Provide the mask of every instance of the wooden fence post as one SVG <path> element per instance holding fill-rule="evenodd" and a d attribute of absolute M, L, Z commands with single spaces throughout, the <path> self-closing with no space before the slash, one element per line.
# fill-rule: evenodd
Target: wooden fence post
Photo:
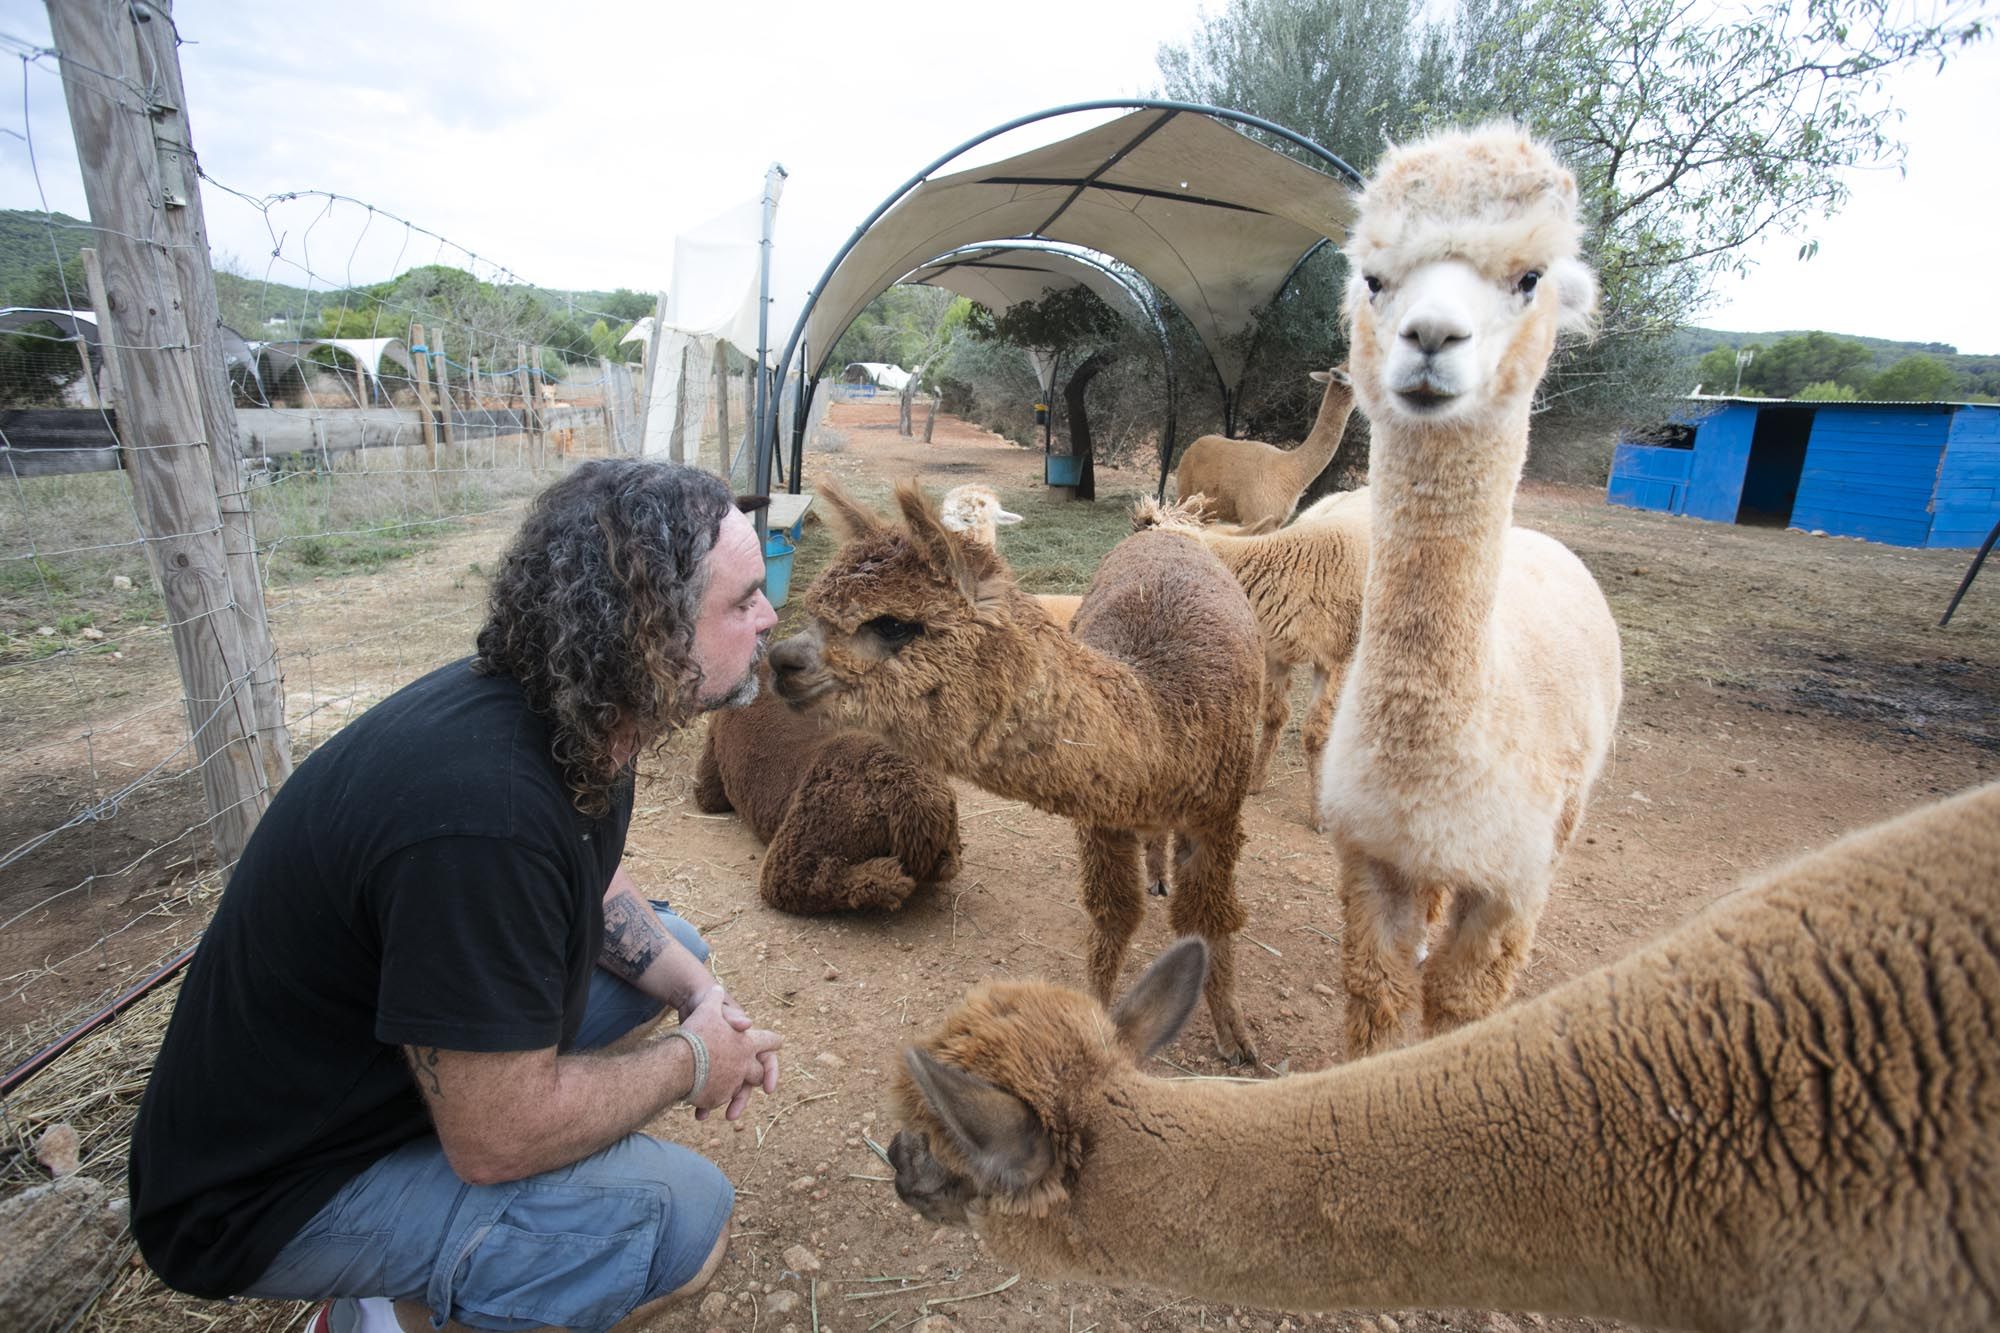
<path fill-rule="evenodd" d="M 536 465 L 533 449 L 534 439 L 533 423 L 534 419 L 533 378 L 529 371 L 528 348 L 525 343 L 517 343 L 517 374 L 522 404 L 521 427 L 525 447 L 529 450 L 530 468 Z"/>
<path fill-rule="evenodd" d="M 99 394 L 101 405 L 114 411 L 122 405 L 122 376 L 116 341 L 112 334 L 112 319 L 105 291 L 102 270 L 97 251 L 94 247 L 82 247 L 79 251 L 85 272 L 86 283 L 96 316 L 99 333 L 99 351 L 106 391 Z"/>
<path fill-rule="evenodd" d="M 445 446 L 450 447 L 455 445 L 455 432 L 452 418 L 453 410 L 448 384 L 447 360 L 442 351 L 432 353 L 439 408 L 439 426 Z"/>
<path fill-rule="evenodd" d="M 428 452 L 430 469 L 434 472 L 438 465 L 436 437 L 431 416 L 431 407 L 428 388 L 427 351 L 417 350 L 426 347 L 424 325 L 412 322 L 409 335 L 413 382 L 418 402 L 418 411 L 422 442 Z"/>
<path fill-rule="evenodd" d="M 246 642 L 246 627 L 263 622 L 254 540 L 238 470 L 234 417 L 221 357 L 207 242 L 198 213 L 169 7 L 160 0 L 59 0 L 48 7 L 111 320 L 102 337 L 119 345 L 123 381 L 119 417 L 142 534 L 165 600 L 217 854 L 225 865 L 236 861 L 268 800 L 274 759 L 285 753 L 281 734 L 261 738 L 256 686 L 261 671 L 272 688 L 278 680 L 268 640 Z"/>

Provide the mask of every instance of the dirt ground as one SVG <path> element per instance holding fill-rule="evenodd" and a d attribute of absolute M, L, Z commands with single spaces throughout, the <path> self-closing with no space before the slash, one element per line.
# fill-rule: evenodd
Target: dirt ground
<path fill-rule="evenodd" d="M 1582 839 L 1561 869 L 1521 991 L 1527 996 L 1614 958 L 1682 920 L 1742 878 L 1847 831 L 1994 777 L 2000 766 L 2000 574 L 1975 587 L 1949 631 L 1930 629 L 1968 558 L 1610 509 L 1597 491 L 1536 486 L 1521 495 L 1519 519 L 1569 542 L 1599 576 L 1625 634 L 1627 690 L 1614 761 L 1598 786 Z M 638 880 L 698 924 L 714 946 L 714 968 L 757 1019 L 786 1036 L 782 1089 L 733 1126 L 707 1126 L 675 1112 L 652 1127 L 713 1157 L 738 1185 L 735 1241 L 707 1299 L 660 1328 L 899 1330 L 934 1312 L 965 1328 L 1020 1329 L 1604 1329 L 1602 1322 L 1458 1312 L 1302 1316 L 1199 1304 L 1152 1293 L 1014 1279 L 968 1232 L 934 1228 L 901 1205 L 873 1148 L 894 1133 L 881 1093 L 896 1053 L 982 976 L 1037 976 L 1081 986 L 1085 920 L 1077 902 L 1075 847 L 1065 821 L 958 783 L 965 852 L 962 875 L 886 917 L 804 920 L 766 910 L 755 892 L 761 847 L 734 817 L 700 815 L 688 797 L 698 732 L 669 745 L 641 786 L 626 857 Z M 1294 730 L 1288 731 L 1271 784 L 1252 801 L 1238 885 L 1250 921 L 1238 950 L 1239 994 L 1268 1075 L 1321 1069 L 1342 1060 L 1338 913 L 1329 846 L 1304 825 L 1307 783 Z M 295 615 L 273 614 L 281 651 L 312 667 L 287 673 L 291 706 L 307 739 L 435 663 L 467 651 L 480 580 L 506 530 L 499 522 L 463 531 L 376 575 L 315 584 Z M 893 404 L 835 406 L 839 451 L 807 455 L 808 481 L 831 475 L 877 495 L 897 476 L 989 483 L 1032 521 L 1049 510 L 1036 455 L 946 417 L 932 446 L 896 437 Z M 232 1310 L 160 1297 L 157 1326 L 283 1326 L 296 1312 L 244 1302 Z M 1156 1065 L 1160 1075 L 1231 1073 L 1214 1055 L 1205 1010 Z M 1123 507 L 1152 481 L 1140 472 L 1100 467 L 1098 505 Z M 1169 940 L 1164 911 L 1152 911 L 1133 944 L 1131 974 Z M 832 542 L 814 528 L 801 554 L 796 594 Z"/>

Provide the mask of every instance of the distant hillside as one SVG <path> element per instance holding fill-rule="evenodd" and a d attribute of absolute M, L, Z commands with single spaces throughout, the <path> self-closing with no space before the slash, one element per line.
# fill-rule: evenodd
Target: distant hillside
<path fill-rule="evenodd" d="M 1937 342 L 1900 341 L 1856 335 L 1834 334 L 1841 339 L 1862 344 L 1872 352 L 1872 361 L 1864 368 L 1869 374 L 1879 374 L 1910 354 L 1922 352 L 1946 363 L 1969 388 L 2000 383 L 2000 354 L 1962 354 L 1953 345 Z M 1690 327 L 1675 332 L 1671 344 L 1678 355 L 1691 364 L 1716 347 L 1769 346 L 1785 338 L 1811 332 L 1804 329 L 1748 333 L 1740 333 Z"/>
<path fill-rule="evenodd" d="M 59 213 L 49 214 L 31 210 L 0 210 L 0 305 L 44 304 L 48 296 L 42 291 L 52 276 L 58 253 L 63 263 L 73 260 L 89 235 L 87 222 Z"/>

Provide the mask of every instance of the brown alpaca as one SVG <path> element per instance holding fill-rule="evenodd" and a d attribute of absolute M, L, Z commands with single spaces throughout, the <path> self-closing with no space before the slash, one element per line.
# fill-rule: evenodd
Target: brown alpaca
<path fill-rule="evenodd" d="M 1325 385 L 1318 413 L 1306 440 L 1292 450 L 1283 450 L 1261 442 L 1214 435 L 1200 437 L 1188 446 L 1176 471 L 1176 493 L 1183 501 L 1197 493 L 1205 497 L 1210 520 L 1251 525 L 1267 520 L 1273 524 L 1283 523 L 1292 513 L 1301 494 L 1327 466 L 1338 449 L 1355 401 L 1344 370 L 1337 367 L 1330 371 L 1311 371 L 1311 378 Z"/>
<path fill-rule="evenodd" d="M 1603 594 L 1582 561 L 1551 537 L 1513 526 L 1514 498 L 1525 458 L 1532 402 L 1560 328 L 1587 329 L 1595 300 L 1595 281 L 1578 259 L 1575 181 L 1540 144 L 1505 126 L 1437 137 L 1386 154 L 1364 194 L 1348 245 L 1352 278 L 1346 298 L 1354 390 L 1372 425 L 1370 554 L 1360 633 L 1321 764 L 1322 816 L 1339 849 L 1349 1054 L 1363 1055 L 1395 1041 L 1420 992 L 1424 1025 L 1432 1033 L 1485 1016 L 1505 1002 L 1528 955 L 1558 862 L 1576 833 L 1613 738 L 1621 697 L 1620 636 Z M 1442 889 L 1450 894 L 1450 919 L 1426 961 L 1427 914 Z"/>
<path fill-rule="evenodd" d="M 707 814 L 735 810 L 768 847 L 760 878 L 761 897 L 771 908 L 795 913 L 898 909 L 922 883 L 944 882 L 956 877 L 961 847 L 955 798 L 946 780 L 863 733 L 827 729 L 820 719 L 791 710 L 769 687 L 763 688 L 750 706 L 713 713 L 696 775 L 695 802 Z"/>
<path fill-rule="evenodd" d="M 1656 1327 L 1813 1333 L 1871 1329 L 1976 1330 L 2000 1324 L 2000 848 L 2000 785 L 1993 784 L 1844 839 L 1728 896 L 1650 947 L 1486 1021 L 1389 1055 L 1259 1084 L 1153 1079 L 1138 1067 L 1175 1035 L 1201 984 L 1200 942 L 1170 948 L 1109 1016 L 1094 1000 L 1048 984 L 986 982 L 906 1059 L 892 1089 L 907 1122 L 890 1147 L 900 1195 L 932 1221 L 970 1222 L 1002 1263 L 1038 1279 L 1078 1278 L 1149 1286 L 1199 1299 L 1284 1309 L 1472 1307 L 1611 1317 Z"/>
<path fill-rule="evenodd" d="M 947 530 L 914 483 L 896 492 L 903 524 L 893 527 L 828 486 L 820 490 L 850 535 L 805 596 L 813 627 L 772 650 L 777 691 L 797 704 L 823 699 L 844 719 L 886 738 L 913 759 L 1076 822 L 1084 904 L 1092 924 L 1088 969 L 1092 989 L 1108 999 L 1144 905 L 1138 853 L 1141 840 L 1173 833 L 1177 868 L 1169 915 L 1176 930 L 1206 938 L 1215 960 L 1205 988 L 1220 1050 L 1232 1060 L 1253 1059 L 1252 1040 L 1233 998 L 1232 937 L 1245 919 L 1234 889 L 1234 867 L 1244 839 L 1241 808 L 1251 780 L 1261 660 L 1258 632 L 1241 589 L 1223 566 L 1196 543 L 1165 533 L 1136 533 L 1105 555 L 1069 634 L 1056 626 L 1014 582 L 996 552 Z"/>
<path fill-rule="evenodd" d="M 1367 504 L 1342 495 L 1318 502 L 1289 526 L 1272 533 L 1240 536 L 1226 525 L 1203 524 L 1201 495 L 1174 507 L 1141 500 L 1134 517 L 1134 528 L 1156 526 L 1196 536 L 1231 570 L 1245 590 L 1262 633 L 1266 656 L 1262 738 L 1256 763 L 1257 791 L 1265 784 L 1288 712 L 1291 675 L 1298 666 L 1309 666 L 1313 688 L 1300 732 L 1310 784 L 1307 820 L 1316 831 L 1324 831 L 1320 809 L 1320 759 L 1331 727 L 1335 698 L 1358 636 L 1368 561 L 1370 514 Z"/>

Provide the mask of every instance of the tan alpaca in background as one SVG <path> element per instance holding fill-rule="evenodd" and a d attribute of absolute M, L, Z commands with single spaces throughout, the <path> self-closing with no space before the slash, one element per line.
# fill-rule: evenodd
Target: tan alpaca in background
<path fill-rule="evenodd" d="M 1991 785 L 1837 842 L 1725 898 L 1653 946 L 1483 1022 L 1404 1050 L 1319 1073 L 1251 1084 L 1152 1078 L 1138 1067 L 1174 1036 L 1200 989 L 1199 942 L 1170 948 L 1112 1013 L 1078 993 L 1039 983 L 984 983 L 907 1057 L 892 1089 L 908 1123 L 889 1148 L 899 1194 L 932 1221 L 972 1223 L 999 1261 L 1032 1277 L 1140 1284 L 1198 1299 L 1284 1309 L 1472 1307 L 1611 1317 L 1653 1326 L 1780 1333 L 1990 1329 L 2000 1324 L 2000 890 L 2000 785 Z"/>
<path fill-rule="evenodd" d="M 823 704 L 921 763 L 1075 821 L 1080 854 L 1083 905 L 1091 921 L 1087 969 L 1094 992 L 1108 999 L 1144 905 L 1138 852 L 1141 840 L 1173 834 L 1177 874 L 1168 913 L 1176 931 L 1203 936 L 1214 958 L 1206 990 L 1220 1052 L 1239 1063 L 1254 1059 L 1253 1041 L 1233 995 L 1233 935 L 1245 925 L 1233 878 L 1243 841 L 1242 808 L 1251 780 L 1262 658 L 1258 630 L 1242 591 L 1225 568 L 1195 542 L 1164 533 L 1138 533 L 1123 540 L 1103 558 L 1070 632 L 1060 629 L 1018 588 L 995 551 L 949 532 L 913 482 L 896 492 L 902 523 L 894 526 L 854 504 L 834 485 L 819 491 L 849 536 L 805 595 L 810 628 L 774 647 L 770 656 L 777 693 L 798 706 Z"/>
<path fill-rule="evenodd" d="M 1588 327 L 1596 283 L 1578 259 L 1575 181 L 1543 148 L 1509 126 L 1434 138 L 1387 154 L 1366 188 L 1347 248 L 1353 275 L 1346 298 L 1354 392 L 1371 422 L 1370 557 L 1359 643 L 1341 693 L 1320 776 L 1324 818 L 1340 850 L 1349 1054 L 1364 1055 L 1395 1040 L 1417 993 L 1427 917 L 1441 890 L 1451 894 L 1445 934 L 1422 968 L 1422 1013 L 1427 1030 L 1438 1031 L 1487 1015 L 1505 1001 L 1527 956 L 1557 862 L 1576 832 L 1613 737 L 1622 691 L 1619 632 L 1597 583 L 1576 556 L 1549 536 L 1513 526 L 1513 502 L 1527 448 L 1531 403 L 1560 327 Z"/>
<path fill-rule="evenodd" d="M 940 521 L 948 529 L 962 533 L 983 545 L 997 550 L 997 528 L 1022 523 L 1022 516 L 1005 509 L 996 493 L 988 487 L 974 483 L 953 488 L 942 497 L 939 512 Z M 1063 594 L 1030 594 L 1057 625 L 1068 627 L 1082 601 L 1081 595 Z"/>
<path fill-rule="evenodd" d="M 1355 402 L 1345 370 L 1337 366 L 1330 371 L 1311 371 L 1311 378 L 1325 386 L 1315 422 L 1304 442 L 1289 451 L 1260 442 L 1217 435 L 1200 436 L 1186 448 L 1176 472 L 1176 494 L 1183 502 L 1197 493 L 1205 496 L 1209 520 L 1254 525 L 1263 520 L 1280 525 L 1291 515 L 1301 494 L 1321 474 L 1336 453 Z"/>

